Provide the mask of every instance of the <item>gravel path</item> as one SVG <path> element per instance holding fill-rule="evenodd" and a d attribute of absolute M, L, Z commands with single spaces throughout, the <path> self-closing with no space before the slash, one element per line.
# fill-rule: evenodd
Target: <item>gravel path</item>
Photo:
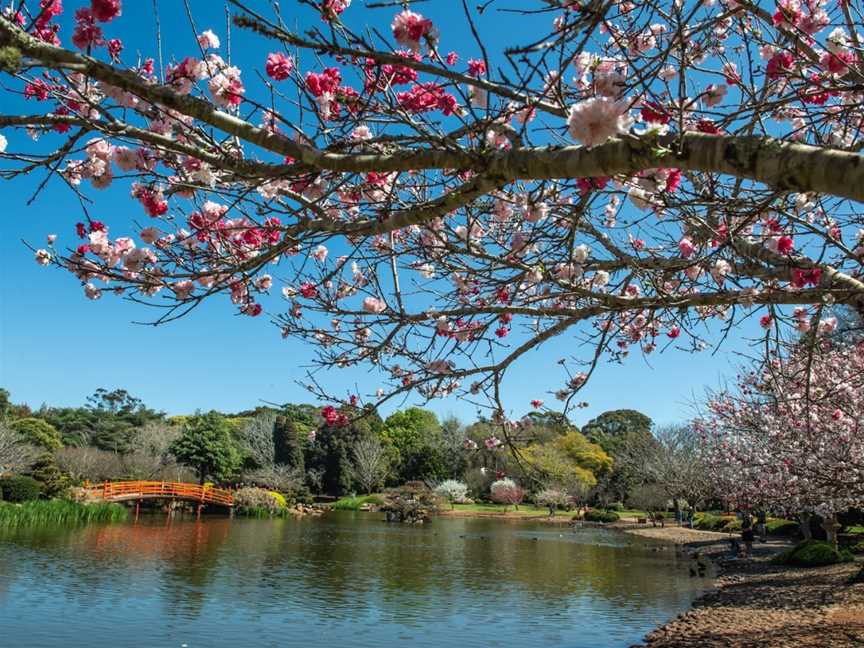
<path fill-rule="evenodd" d="M 718 561 L 722 571 L 714 589 L 695 602 L 692 609 L 648 634 L 643 645 L 653 648 L 841 648 L 864 648 L 864 584 L 849 584 L 850 577 L 859 571 L 860 565 L 846 564 L 806 569 L 771 565 L 769 559 L 786 545 L 773 540 L 766 545 L 756 544 L 751 560 L 730 559 L 726 543 L 695 549 Z M 683 535 L 669 533 L 670 539 L 682 539 Z M 640 528 L 626 531 L 642 535 Z M 676 531 L 692 531 L 688 529 L 672 529 Z"/>
<path fill-rule="evenodd" d="M 670 526 L 663 528 L 646 527 L 630 528 L 622 525 L 618 528 L 629 534 L 684 545 L 704 543 L 726 542 L 730 535 L 725 533 L 697 530 L 684 527 L 676 527 Z"/>

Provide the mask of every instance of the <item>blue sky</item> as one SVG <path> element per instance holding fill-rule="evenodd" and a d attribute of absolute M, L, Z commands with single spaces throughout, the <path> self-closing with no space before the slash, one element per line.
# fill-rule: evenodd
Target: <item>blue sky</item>
<path fill-rule="evenodd" d="M 64 185 L 52 181 L 30 207 L 26 203 L 45 176 L 41 172 L 1 184 L 0 240 L 0 384 L 10 390 L 14 401 L 30 404 L 80 405 L 97 387 L 124 387 L 152 407 L 172 414 L 212 408 L 228 411 L 253 407 L 262 402 L 309 401 L 305 392 L 297 385 L 312 357 L 307 346 L 295 340 L 282 340 L 277 329 L 264 318 L 238 317 L 224 298 L 216 299 L 179 321 L 155 328 L 131 323 L 154 319 L 153 311 L 106 294 L 99 302 L 86 301 L 77 280 L 69 274 L 37 266 L 23 240 L 42 248 L 48 233 L 59 234 L 58 244 L 73 245 L 75 221 L 82 220 L 80 208 Z M 581 396 L 590 406 L 573 414 L 578 425 L 608 409 L 635 408 L 662 424 L 687 418 L 692 401 L 703 393 L 705 386 L 717 387 L 723 375 L 732 375 L 737 362 L 732 352 L 746 348 L 737 336 L 756 333 L 750 325 L 737 330 L 721 352 L 691 355 L 675 351 L 650 357 L 650 364 L 636 354 L 623 365 L 602 365 Z M 570 338 L 553 340 L 514 367 L 502 393 L 512 416 L 527 412 L 531 398 L 541 398 L 554 407 L 554 398 L 546 392 L 559 388 L 564 379 L 555 361 L 574 352 Z M 137 50 L 146 56 L 154 55 L 155 29 L 151 3 L 125 1 L 123 16 L 107 28 L 107 35 L 125 38 L 124 60 L 132 61 Z M 164 59 L 196 53 L 191 30 L 180 2 L 160 2 Z M 96 202 L 92 214 L 119 233 L 141 209 L 128 198 L 126 184 L 101 192 L 87 191 Z M 551 18 L 503 17 L 488 11 L 479 24 L 490 52 L 512 43 L 514 34 L 534 35 L 529 22 L 547 25 Z M 275 49 L 258 38 L 235 31 L 231 34 L 235 60 L 243 69 L 249 95 L 254 96 L 257 87 L 251 67 L 261 68 L 267 52 Z M 210 27 L 225 41 L 225 17 L 221 2 L 191 2 L 198 32 Z M 369 389 L 367 370 L 356 368 L 318 376 L 334 393 Z M 468 34 L 442 29 L 442 52 L 457 50 L 464 60 L 480 53 Z M 447 7 L 461 9 L 461 2 L 421 3 L 416 9 L 434 18 L 437 25 L 456 25 L 461 21 L 447 15 Z M 475 407 L 452 397 L 429 405 L 439 414 L 454 413 L 466 421 L 474 417 Z M 291 15 L 286 3 L 286 22 L 306 27 L 319 19 L 313 14 Z M 5 130 L 12 151 L 26 146 L 24 133 Z M 83 2 L 67 0 L 63 34 L 70 35 L 68 16 Z M 35 109 L 22 103 L 10 106 L 5 96 L 3 114 Z M 381 24 L 386 27 L 389 16 L 379 12 Z"/>

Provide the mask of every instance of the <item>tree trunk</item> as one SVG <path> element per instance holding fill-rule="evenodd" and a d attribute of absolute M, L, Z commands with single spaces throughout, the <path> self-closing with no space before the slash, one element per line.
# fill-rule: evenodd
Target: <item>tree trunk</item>
<path fill-rule="evenodd" d="M 810 513 L 803 512 L 798 514 L 798 519 L 800 530 L 805 541 L 806 540 L 812 540 L 812 533 L 810 527 Z"/>

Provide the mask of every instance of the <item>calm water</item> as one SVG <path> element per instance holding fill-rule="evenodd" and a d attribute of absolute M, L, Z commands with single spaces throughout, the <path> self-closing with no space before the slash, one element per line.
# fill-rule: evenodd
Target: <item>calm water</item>
<path fill-rule="evenodd" d="M 288 520 L 206 519 L 200 523 L 176 520 L 168 527 L 157 517 L 132 525 L 95 526 L 72 530 L 34 530 L 0 533 L 0 647 L 106 647 L 240 648 L 254 646 L 463 648 L 552 646 L 556 648 L 628 646 L 639 641 L 650 628 L 684 610 L 705 583 L 688 576 L 688 560 L 674 551 L 606 531 L 486 520 L 441 518 L 423 527 L 384 524 L 375 514 L 335 513 L 318 519 Z"/>

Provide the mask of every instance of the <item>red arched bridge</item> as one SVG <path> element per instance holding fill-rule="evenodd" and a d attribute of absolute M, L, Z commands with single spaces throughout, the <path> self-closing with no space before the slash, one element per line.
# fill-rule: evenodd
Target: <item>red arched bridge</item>
<path fill-rule="evenodd" d="M 86 487 L 90 497 L 110 502 L 117 502 L 150 499 L 162 499 L 181 500 L 201 504 L 213 504 L 232 507 L 235 502 L 231 491 L 224 489 L 215 488 L 209 485 L 201 485 L 177 482 L 139 481 L 107 482 Z"/>

